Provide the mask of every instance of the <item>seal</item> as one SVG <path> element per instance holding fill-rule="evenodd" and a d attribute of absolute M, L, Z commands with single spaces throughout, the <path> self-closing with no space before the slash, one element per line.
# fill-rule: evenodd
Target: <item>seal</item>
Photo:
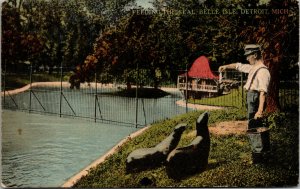
<path fill-rule="evenodd" d="M 165 162 L 167 157 L 170 152 L 176 148 L 180 140 L 181 136 L 183 132 L 186 128 L 187 124 L 182 123 L 177 125 L 172 133 L 166 138 L 154 147 L 150 148 L 143 148 L 137 149 L 130 153 L 127 158 L 126 161 L 126 171 L 127 173 L 145 170 L 148 169 L 160 166 L 161 165 Z"/>
<path fill-rule="evenodd" d="M 187 146 L 174 149 L 167 157 L 166 170 L 168 177 L 177 180 L 179 180 L 193 174 L 204 171 L 207 167 L 208 163 L 208 159 L 210 148 L 210 137 L 208 127 L 208 122 L 209 116 L 208 112 L 205 112 L 199 116 L 196 122 L 196 138 Z"/>

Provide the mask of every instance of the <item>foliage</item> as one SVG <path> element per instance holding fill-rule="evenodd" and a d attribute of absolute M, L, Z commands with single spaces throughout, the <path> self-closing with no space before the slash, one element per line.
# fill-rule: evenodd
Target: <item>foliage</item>
<path fill-rule="evenodd" d="M 123 8 L 131 4 L 133 0 L 122 0 L 118 1 L 102 0 L 93 1 L 89 0 L 64 0 L 60 1 L 54 0 L 8 0 L 2 4 L 2 16 L 3 24 L 2 26 L 3 40 L 1 40 L 2 46 L 2 63 L 7 65 L 7 70 L 13 71 L 13 66 L 22 62 L 30 60 L 36 66 L 42 65 L 49 68 L 49 72 L 52 73 L 54 67 L 67 66 L 69 70 L 78 65 L 82 65 L 86 57 L 93 50 L 93 44 L 100 31 L 106 27 L 109 23 L 114 24 L 118 19 L 124 15 Z"/>
<path fill-rule="evenodd" d="M 293 0 L 285 0 L 275 1 L 271 0 L 268 5 L 268 7 L 262 6 L 262 8 L 267 8 L 271 11 L 278 9 L 288 9 L 288 14 L 273 14 L 253 15 L 253 20 L 246 20 L 247 26 L 240 31 L 241 40 L 243 40 L 248 43 L 257 43 L 261 45 L 264 52 L 263 54 L 265 63 L 268 67 L 271 73 L 270 90 L 268 94 L 267 105 L 268 103 L 267 110 L 271 112 L 278 110 L 279 106 L 278 93 L 279 95 L 280 66 L 284 70 L 290 70 L 295 63 L 299 61 L 298 57 L 293 56 L 295 52 L 299 52 L 299 40 L 291 40 L 292 36 L 296 36 L 293 32 L 299 32 L 295 28 L 300 26 L 296 26 L 299 21 L 299 15 L 298 2 Z M 255 6 L 252 8 L 260 8 Z M 285 64 L 281 64 L 281 62 L 285 62 Z"/>
<path fill-rule="evenodd" d="M 266 123 L 269 127 L 270 128 L 272 129 L 273 128 L 277 129 L 284 126 L 284 122 L 286 122 L 285 117 L 286 117 L 285 113 L 279 112 L 272 112 L 274 113 L 270 113 L 266 115 L 266 121 L 267 119 Z"/>
<path fill-rule="evenodd" d="M 42 49 L 42 43 L 41 38 L 38 34 L 31 33 L 25 30 L 21 30 L 25 22 L 20 12 L 16 7 L 12 7 L 8 2 L 4 2 L 2 6 L 2 32 L 3 36 L 1 40 L 2 46 L 2 62 L 8 63 L 7 69 L 13 70 L 15 67 L 14 65 L 18 63 L 18 61 L 32 60 Z"/>
<path fill-rule="evenodd" d="M 160 98 L 165 96 L 170 95 L 170 94 L 160 89 L 150 88 L 138 88 L 137 97 L 140 98 Z M 114 94 L 112 95 L 127 97 L 135 98 L 136 96 L 136 88 L 132 88 L 132 89 L 121 90 L 121 91 L 111 93 Z"/>
<path fill-rule="evenodd" d="M 273 187 L 296 186 L 298 183 L 299 170 L 298 169 L 298 145 L 297 141 L 299 132 L 297 116 L 290 120 L 288 116 L 284 119 L 290 124 L 286 127 L 272 128 L 270 132 L 271 148 L 271 155 L 267 164 L 256 165 L 251 163 L 251 149 L 246 135 L 229 135 L 221 136 L 211 134 L 211 149 L 209 159 L 209 165 L 206 171 L 192 176 L 180 181 L 175 181 L 167 177 L 164 165 L 158 168 L 130 174 L 125 174 L 125 160 L 129 153 L 138 148 L 149 147 L 154 146 L 166 137 L 172 131 L 176 124 L 184 122 L 189 126 L 182 136 L 179 146 L 183 146 L 189 143 L 193 138 L 192 132 L 195 128 L 195 119 L 203 112 L 193 112 L 179 116 L 173 119 L 167 120 L 154 124 L 144 133 L 131 140 L 119 148 L 117 152 L 105 160 L 105 162 L 90 170 L 88 174 L 79 180 L 74 187 L 86 188 L 115 187 L 143 187 L 140 182 L 145 177 L 150 179 L 155 183 L 149 187 Z M 227 110 L 210 111 L 209 125 L 222 121 L 245 119 L 245 114 L 233 109 Z"/>
<path fill-rule="evenodd" d="M 204 15 L 200 20 L 198 15 L 188 14 L 171 15 L 165 14 L 126 15 L 121 24 L 117 25 L 118 30 L 114 31 L 110 30 L 112 38 L 109 43 L 109 47 L 110 57 L 104 59 L 101 65 L 107 67 L 111 75 L 116 75 L 120 77 L 112 77 L 112 79 L 119 80 L 125 80 L 129 87 L 135 80 L 139 81 L 139 68 L 145 70 L 152 86 L 157 87 L 161 82 L 165 82 L 169 80 L 175 81 L 177 76 L 187 65 L 200 55 L 205 55 L 209 57 L 212 63 L 211 67 L 215 71 L 221 64 L 244 60 L 242 50 L 245 43 L 258 43 L 263 46 L 266 63 L 270 68 L 272 77 L 271 86 L 271 91 L 268 100 L 268 107 L 269 111 L 275 110 L 278 106 L 278 71 L 279 61 L 290 61 L 284 67 L 290 69 L 297 60 L 297 55 L 298 49 L 287 50 L 291 47 L 291 39 L 297 37 L 296 30 L 298 9 L 295 0 L 276 2 L 271 1 L 269 4 L 260 4 L 259 1 L 234 1 L 230 4 L 220 1 L 205 2 L 202 5 L 195 1 L 179 1 L 165 0 L 153 2 L 156 11 L 167 9 L 175 12 L 181 9 L 192 10 L 196 11 L 200 9 L 209 8 L 246 9 L 268 9 L 272 12 L 272 8 L 289 8 L 289 13 L 284 15 L 262 14 L 261 15 L 251 14 L 246 16 L 242 14 L 220 14 Z M 103 48 L 101 45 L 95 48 L 95 54 Z M 282 42 L 282 39 L 289 40 L 289 42 Z M 297 47 L 297 40 L 292 40 Z M 280 24 L 283 27 L 273 27 Z M 289 54 L 283 58 L 283 53 Z M 121 42 L 124 38 L 128 42 Z M 293 18 L 287 20 L 287 16 Z M 113 53 L 111 47 L 115 50 Z"/>

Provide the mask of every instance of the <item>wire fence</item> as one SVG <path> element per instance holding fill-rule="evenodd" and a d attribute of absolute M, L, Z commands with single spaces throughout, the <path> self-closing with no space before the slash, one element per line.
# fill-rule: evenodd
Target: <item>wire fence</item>
<path fill-rule="evenodd" d="M 106 122 L 138 127 L 142 127 L 156 121 L 173 117 L 175 115 L 185 113 L 185 108 L 175 103 L 182 98 L 179 92 L 170 87 L 163 89 L 164 95 L 159 98 L 142 98 L 139 93 L 138 96 L 124 93 L 126 86 L 124 83 L 101 83 L 97 77 L 92 79 L 96 82 L 85 83 L 81 84 L 80 89 L 70 89 L 71 85 L 68 81 L 70 73 L 62 71 L 70 68 L 59 69 L 51 75 L 51 82 L 43 82 L 44 76 L 48 74 L 44 72 L 33 72 L 32 67 L 24 70 L 29 73 L 2 73 L 2 105 L 4 109 L 27 111 L 31 113 L 38 113 L 58 115 L 61 117 L 76 117 L 95 121 L 96 122 Z M 14 88 L 19 85 L 16 78 L 29 81 L 28 86 Z M 136 87 L 133 82 L 131 91 L 134 91 Z M 148 85 L 142 88 L 149 89 Z"/>
<path fill-rule="evenodd" d="M 295 78 L 291 78 L 291 80 L 286 80 L 280 81 L 279 86 L 279 102 L 281 111 L 288 112 L 298 112 L 299 110 L 299 82 L 297 77 Z"/>
<path fill-rule="evenodd" d="M 44 71 L 33 71 L 33 67 L 29 67 L 25 72 L 16 74 L 12 73 L 2 73 L 2 105 L 4 109 L 27 111 L 35 113 L 50 114 L 57 115 L 61 117 L 76 117 L 95 121 L 96 122 L 106 122 L 137 127 L 143 127 L 157 121 L 173 117 L 173 116 L 195 110 L 195 106 L 189 106 L 190 104 L 215 107 L 226 107 L 245 108 L 245 104 L 246 94 L 242 87 L 245 81 L 246 76 L 237 72 L 228 72 L 219 79 L 191 78 L 186 79 L 178 77 L 177 83 L 169 84 L 155 89 L 150 82 L 143 82 L 143 86 L 137 80 L 128 87 L 128 83 L 114 81 L 107 83 L 103 83 L 97 74 L 91 80 L 95 82 L 83 83 L 80 85 L 80 89 L 73 88 L 68 81 L 70 75 L 69 68 L 59 69 L 51 75 L 48 75 L 47 80 L 50 78 L 51 82 L 43 82 L 46 74 Z M 298 98 L 299 94 L 298 83 L 295 79 L 291 81 L 282 81 L 279 97 L 281 106 L 286 110 L 292 108 L 298 108 Z M 18 82 L 17 78 L 30 81 L 28 85 L 24 87 L 18 87 Z M 147 77 L 139 80 L 147 81 Z"/>
<path fill-rule="evenodd" d="M 166 97 L 155 99 L 148 99 L 129 97 L 123 97 L 114 95 L 114 92 L 121 91 L 110 84 L 98 84 L 98 88 L 97 92 L 93 83 L 89 86 L 86 84 L 79 90 L 72 90 L 67 88 L 68 83 L 63 82 L 62 90 L 52 85 L 53 83 L 49 83 L 49 85 L 35 85 L 31 87 L 32 88 L 17 94 L 11 94 L 7 90 L 3 102 L 4 108 L 8 109 L 53 114 L 58 115 L 62 117 L 67 116 L 84 118 L 92 120 L 96 122 L 111 122 L 126 125 L 140 127 L 154 122 L 158 120 L 165 119 L 185 112 L 184 108 L 176 105 L 176 101 L 181 98 L 175 93 L 171 93 Z"/>

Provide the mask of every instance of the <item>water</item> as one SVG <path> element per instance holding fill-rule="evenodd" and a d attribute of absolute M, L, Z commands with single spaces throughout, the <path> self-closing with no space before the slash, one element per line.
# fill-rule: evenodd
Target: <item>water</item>
<path fill-rule="evenodd" d="M 136 130 L 134 127 L 125 127 L 91 122 L 77 119 L 59 118 L 52 116 L 48 116 L 36 114 L 30 114 L 23 112 L 17 112 L 4 110 L 2 114 L 2 182 L 9 187 L 57 187 L 63 184 L 69 178 L 73 175 L 78 172 L 114 146 L 119 141 Z"/>
<path fill-rule="evenodd" d="M 33 89 L 32 95 L 29 91 L 22 92 L 16 95 L 6 96 L 5 101 L 2 98 L 2 102 L 5 108 L 12 109 L 32 110 L 45 113 L 58 114 L 87 118 L 101 120 L 110 120 L 121 123 L 132 124 L 136 124 L 136 99 L 134 98 L 123 97 L 108 95 L 107 92 L 111 92 L 115 89 L 99 89 L 97 94 L 97 100 L 95 100 L 95 94 L 93 89 L 86 89 L 76 90 L 64 89 L 62 97 L 60 91 L 53 88 L 37 87 Z M 138 110 L 137 123 L 140 125 L 145 125 L 150 124 L 156 121 L 165 119 L 180 114 L 185 113 L 186 109 L 175 104 L 177 101 L 182 98 L 179 91 L 172 91 L 169 95 L 162 98 L 154 99 L 138 99 Z"/>
<path fill-rule="evenodd" d="M 37 114 L 30 114 L 23 112 L 4 110 L 2 114 L 2 182 L 9 187 L 56 187 L 61 186 L 64 182 L 110 149 L 121 140 L 130 134 L 136 131 L 135 127 L 126 127 L 118 125 L 100 123 L 100 121 L 96 123 L 82 119 L 62 118 Z M 177 106 L 175 102 L 181 97 L 177 92 L 172 92 L 169 96 L 157 99 L 139 99 L 138 116 L 138 123 L 146 125 L 155 121 L 174 116 L 185 112 L 185 108 Z M 108 95 L 98 94 L 97 119 L 102 118 L 107 120 L 111 120 L 128 123 L 135 123 L 135 98 L 115 97 Z M 35 95 L 39 100 L 45 109 L 44 111 L 36 98 L 32 95 L 30 102 L 28 91 L 6 98 L 3 104 L 10 109 L 28 109 L 30 103 L 33 110 L 49 113 L 59 113 L 60 93 L 57 91 L 43 89 L 34 90 Z M 65 90 L 64 95 L 75 112 L 77 117 L 86 117 L 93 118 L 94 114 L 95 100 L 95 96 L 87 91 L 73 91 Z M 73 115 L 71 109 L 63 97 L 62 109 L 62 113 L 66 115 Z"/>

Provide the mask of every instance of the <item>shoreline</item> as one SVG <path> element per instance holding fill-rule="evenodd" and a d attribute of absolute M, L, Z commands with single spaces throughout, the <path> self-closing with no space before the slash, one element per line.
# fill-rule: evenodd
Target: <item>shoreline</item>
<path fill-rule="evenodd" d="M 13 95 L 24 92 L 30 89 L 30 87 L 58 87 L 62 86 L 64 88 L 70 88 L 70 83 L 66 81 L 62 82 L 58 81 L 53 81 L 55 82 L 34 82 L 30 84 L 28 84 L 20 88 L 15 89 L 11 90 L 6 90 L 5 93 L 10 93 L 8 94 Z M 107 84 L 99 83 L 95 84 L 95 82 L 89 82 L 91 83 L 84 82 L 86 83 L 81 83 L 80 88 L 81 89 L 73 89 L 76 90 L 91 88 L 126 88 L 126 85 L 116 84 L 109 83 Z M 178 90 L 177 88 L 163 87 L 158 88 L 167 92 L 177 91 Z M 4 91 L 1 91 L 1 96 L 5 95 L 4 94 Z M 135 87 L 135 85 L 132 85 L 132 87 Z"/>
<path fill-rule="evenodd" d="M 12 90 L 5 91 L 1 91 L 1 96 L 4 96 L 5 93 L 8 93 L 9 95 L 13 95 L 24 92 L 30 89 L 30 87 L 58 87 L 69 88 L 71 83 L 67 82 L 35 82 L 31 84 L 28 84 L 24 87 Z M 95 84 L 95 82 L 90 82 L 92 83 L 84 83 L 80 85 L 81 90 L 82 89 L 91 88 L 121 88 L 119 87 L 124 88 L 127 86 L 125 85 L 111 84 L 112 83 L 107 84 L 99 83 Z M 218 110 L 226 108 L 224 107 L 214 106 L 195 104 L 189 103 L 187 104 L 188 108 L 199 110 Z M 168 92 L 173 92 L 179 90 L 176 88 L 164 87 L 160 87 L 161 90 Z M 183 100 L 179 100 L 175 102 L 178 106 L 185 107 L 186 105 L 185 101 Z M 75 89 L 73 90 L 77 90 L 79 89 Z"/>
<path fill-rule="evenodd" d="M 99 158 L 97 159 L 89 165 L 71 177 L 62 185 L 59 187 L 73 187 L 77 182 L 79 180 L 84 176 L 86 176 L 89 172 L 90 169 L 94 168 L 99 165 L 103 163 L 106 159 L 118 151 L 120 147 L 133 138 L 137 137 L 138 136 L 147 130 L 152 126 L 150 125 L 147 126 L 137 131 L 136 131 L 125 138 L 123 139 L 108 151 L 103 155 Z"/>
<path fill-rule="evenodd" d="M 195 104 L 189 103 L 187 104 L 188 108 L 190 108 L 200 110 L 218 110 L 225 109 L 225 107 L 215 106 L 205 105 Z M 186 105 L 185 100 L 180 100 L 176 101 L 176 103 L 177 105 L 182 107 L 186 107 Z"/>
<path fill-rule="evenodd" d="M 70 83 L 68 82 L 61 82 L 57 81 L 59 82 L 34 82 L 30 84 L 28 84 L 23 87 L 17 89 L 9 90 L 5 91 L 5 93 L 9 93 L 10 95 L 14 95 L 20 93 L 25 92 L 25 91 L 30 89 L 30 87 L 58 87 L 62 86 L 64 88 L 70 88 Z M 91 87 L 95 88 L 96 87 L 95 83 L 89 83 L 91 84 L 85 83 L 84 83 L 80 85 L 81 90 L 82 89 L 91 88 Z M 113 88 L 117 85 L 111 84 L 107 84 L 97 83 L 97 89 L 98 87 L 105 88 Z M 1 96 L 3 96 L 4 95 L 4 91 L 1 91 Z M 77 90 L 79 89 L 75 89 L 73 90 Z"/>

